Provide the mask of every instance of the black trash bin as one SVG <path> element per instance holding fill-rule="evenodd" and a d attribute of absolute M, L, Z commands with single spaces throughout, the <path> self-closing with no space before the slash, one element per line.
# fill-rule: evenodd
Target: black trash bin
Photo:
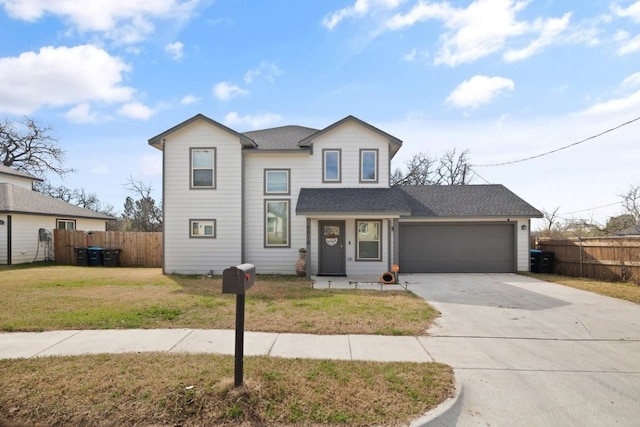
<path fill-rule="evenodd" d="M 119 257 L 121 250 L 113 248 L 108 248 L 103 250 L 103 262 L 105 267 L 120 267 L 120 262 Z"/>
<path fill-rule="evenodd" d="M 104 261 L 103 254 L 104 248 L 98 247 L 88 247 L 87 249 L 89 262 L 89 266 L 102 266 L 104 265 Z"/>
<path fill-rule="evenodd" d="M 535 273 L 539 273 L 550 274 L 551 272 L 554 256 L 553 252 L 549 252 L 540 250 L 530 250 L 530 262 L 531 272 Z"/>
<path fill-rule="evenodd" d="M 76 261 L 76 265 L 79 266 L 85 266 L 89 265 L 89 259 L 87 249 L 86 247 L 77 247 L 73 249 L 75 249 Z"/>

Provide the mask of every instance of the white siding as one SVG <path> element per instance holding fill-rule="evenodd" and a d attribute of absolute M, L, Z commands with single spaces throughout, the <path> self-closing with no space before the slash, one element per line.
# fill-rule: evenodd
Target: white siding
<path fill-rule="evenodd" d="M 33 180 L 28 178 L 15 176 L 16 175 L 11 175 L 0 173 L 0 183 L 7 183 L 12 184 L 18 187 L 24 188 L 32 191 L 32 186 Z"/>
<path fill-rule="evenodd" d="M 322 135 L 313 141 L 313 154 L 309 168 L 314 172 L 314 176 L 310 176 L 312 181 L 305 183 L 304 187 L 316 187 L 320 186 L 327 187 L 389 187 L 389 141 L 381 135 L 355 123 L 348 122 Z M 341 149 L 341 183 L 322 183 L 323 149 Z M 378 183 L 360 183 L 360 149 L 378 149 Z"/>
<path fill-rule="evenodd" d="M 6 265 L 8 260 L 7 259 L 7 249 L 8 243 L 7 239 L 8 229 L 8 216 L 0 214 L 0 221 L 5 223 L 0 225 L 0 265 Z"/>
<path fill-rule="evenodd" d="M 258 273 L 275 273 L 294 274 L 299 248 L 307 248 L 306 216 L 294 214 L 298 197 L 301 188 L 336 187 L 389 187 L 389 141 L 379 134 L 355 123 L 346 123 L 314 140 L 312 154 L 305 152 L 300 153 L 245 151 L 245 257 L 243 261 L 255 264 Z M 265 247 L 264 236 L 264 200 L 290 200 L 290 248 Z M 387 237 L 387 223 L 383 220 L 383 260 L 379 262 L 355 262 L 355 217 L 346 222 L 347 242 L 351 240 L 351 247 L 347 247 L 346 274 L 361 274 L 373 269 L 380 270 L 379 265 L 384 267 L 380 274 L 386 270 L 388 264 Z M 264 169 L 290 169 L 290 195 L 264 195 L 264 173 Z M 323 183 L 323 149 L 341 149 L 341 183 Z M 360 149 L 378 149 L 378 183 L 360 183 Z M 311 261 L 311 274 L 317 273 L 317 237 L 317 220 L 314 220 L 311 235 L 311 245 L 309 257 Z M 344 217 L 335 218 L 343 221 Z"/>
<path fill-rule="evenodd" d="M 204 121 L 197 121 L 180 130 L 166 139 L 164 149 L 163 197 L 164 203 L 164 272 L 189 274 L 198 273 L 206 273 L 213 270 L 215 274 L 221 274 L 223 269 L 241 263 L 241 189 L 242 177 L 241 144 L 238 137 Z M 216 148 L 216 189 L 190 189 L 190 148 L 206 148 Z M 216 219 L 216 238 L 190 238 L 189 219 Z"/>
<path fill-rule="evenodd" d="M 54 260 L 54 247 L 53 240 L 49 242 L 39 240 L 39 229 L 42 228 L 50 232 L 53 239 L 53 231 L 55 229 L 57 217 L 47 216 L 16 214 L 12 214 L 11 229 L 11 260 L 12 264 L 28 263 L 36 261 Z M 90 231 L 105 231 L 105 220 L 76 219 L 76 229 Z M 8 222 L 5 216 L 5 225 L 0 227 L 0 245 L 0 264 L 7 264 L 7 243 L 6 234 L 8 231 Z M 4 253 L 4 258 L 1 257 Z"/>
<path fill-rule="evenodd" d="M 269 153 L 247 152 L 245 158 L 245 261 L 254 264 L 258 273 L 273 273 L 294 274 L 299 248 L 306 248 L 306 217 L 294 214 L 300 189 L 304 187 L 318 187 L 318 182 L 314 180 L 321 175 L 309 165 L 313 164 L 311 157 L 308 152 L 294 153 Z M 286 248 L 276 247 L 265 247 L 264 229 L 265 231 L 264 200 L 290 200 L 290 246 Z M 264 195 L 264 169 L 288 169 L 290 176 L 290 195 Z"/>

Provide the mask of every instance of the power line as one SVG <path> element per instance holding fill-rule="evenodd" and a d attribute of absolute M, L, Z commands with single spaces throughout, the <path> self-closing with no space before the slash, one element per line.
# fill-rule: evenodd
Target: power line
<path fill-rule="evenodd" d="M 569 148 L 583 143 L 601 136 L 607 133 L 611 132 L 640 120 L 640 116 L 633 119 L 599 133 L 591 136 L 584 139 L 562 147 L 540 154 L 524 158 L 517 160 L 499 163 L 479 165 L 471 165 L 477 167 L 488 167 L 509 165 L 534 159 L 555 153 Z"/>
<path fill-rule="evenodd" d="M 616 203 L 612 203 L 587 209 L 584 209 L 576 211 L 563 213 L 557 214 L 560 215 L 570 215 L 583 212 L 586 212 L 603 208 L 618 205 L 619 205 L 623 202 L 614 202 Z"/>

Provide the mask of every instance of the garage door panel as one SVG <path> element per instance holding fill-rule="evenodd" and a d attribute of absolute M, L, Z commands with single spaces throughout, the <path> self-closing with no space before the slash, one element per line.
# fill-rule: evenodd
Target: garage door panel
<path fill-rule="evenodd" d="M 457 224 L 409 223 L 400 225 L 400 265 L 403 272 L 515 272 L 515 229 L 512 223 L 475 223 Z"/>

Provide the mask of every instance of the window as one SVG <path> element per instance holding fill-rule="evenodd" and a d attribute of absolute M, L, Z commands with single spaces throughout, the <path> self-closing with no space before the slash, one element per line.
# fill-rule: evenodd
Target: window
<path fill-rule="evenodd" d="M 190 237 L 195 238 L 216 238 L 216 221 L 211 219 L 194 219 L 190 221 Z"/>
<path fill-rule="evenodd" d="M 289 200 L 265 200 L 265 246 L 270 247 L 289 247 Z"/>
<path fill-rule="evenodd" d="M 265 184 L 264 193 L 267 194 L 289 194 L 290 175 L 289 170 L 273 170 L 265 169 L 265 176 L 264 180 Z"/>
<path fill-rule="evenodd" d="M 360 149 L 360 182 L 378 182 L 378 164 L 377 160 L 378 156 L 378 150 L 372 150 Z"/>
<path fill-rule="evenodd" d="M 381 221 L 357 221 L 357 260 L 381 260 L 381 242 L 380 238 L 381 232 Z"/>
<path fill-rule="evenodd" d="M 56 228 L 58 229 L 75 230 L 76 228 L 76 221 L 74 220 L 62 219 L 58 219 Z"/>
<path fill-rule="evenodd" d="M 191 148 L 191 188 L 205 188 L 214 189 L 216 185 L 215 180 L 215 173 L 216 153 L 215 148 Z"/>
<path fill-rule="evenodd" d="M 341 150 L 337 149 L 324 149 L 323 152 L 323 182 L 341 182 Z"/>

